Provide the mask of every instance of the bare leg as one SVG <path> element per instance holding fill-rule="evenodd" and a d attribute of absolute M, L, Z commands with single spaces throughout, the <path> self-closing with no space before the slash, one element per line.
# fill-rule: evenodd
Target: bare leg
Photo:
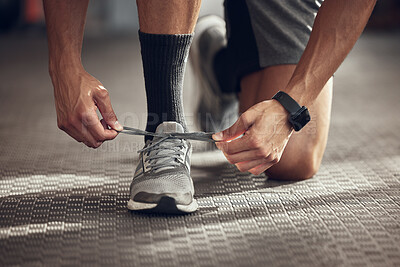
<path fill-rule="evenodd" d="M 312 177 L 318 171 L 325 149 L 328 135 L 330 119 L 332 96 L 332 89 L 333 83 L 331 78 L 324 87 L 312 106 L 308 107 L 310 111 L 312 120 L 307 126 L 299 132 L 293 133 L 282 155 L 280 162 L 267 170 L 266 173 L 272 178 L 290 180 L 300 180 Z M 240 112 L 242 113 L 255 104 L 265 100 L 271 99 L 274 94 L 282 88 L 285 88 L 297 65 L 276 65 L 248 75 L 242 78 L 241 83 L 241 92 L 239 96 L 240 102 Z"/>
<path fill-rule="evenodd" d="M 200 0 L 137 0 L 140 28 L 139 37 L 141 45 L 141 49 L 146 90 L 148 115 L 146 129 L 147 131 L 154 132 L 161 123 L 168 121 L 173 121 L 179 123 L 186 131 L 187 129 L 183 108 L 182 92 L 183 90 L 183 80 L 186 62 L 193 34 L 194 27 L 198 16 L 200 5 Z M 151 136 L 144 139 L 149 140 Z"/>
<path fill-rule="evenodd" d="M 190 46 L 193 38 L 193 32 L 200 6 L 200 1 L 196 0 L 137 0 L 140 27 L 139 36 L 147 101 L 147 110 L 148 114 L 146 130 L 152 132 L 183 132 L 187 130 L 183 109 L 182 93 L 183 89 L 183 79 Z M 193 182 L 190 176 L 190 158 L 191 147 L 190 143 L 177 138 L 173 140 L 158 137 L 146 136 L 145 150 L 140 153 L 138 167 L 131 185 L 130 198 L 128 208 L 132 210 L 149 210 L 153 212 L 172 213 L 187 213 L 194 212 L 198 207 L 194 194 Z"/>
<path fill-rule="evenodd" d="M 198 16 L 200 8 L 201 0 L 137 0 L 140 29 L 142 32 L 156 34 L 187 34 L 193 32 Z"/>

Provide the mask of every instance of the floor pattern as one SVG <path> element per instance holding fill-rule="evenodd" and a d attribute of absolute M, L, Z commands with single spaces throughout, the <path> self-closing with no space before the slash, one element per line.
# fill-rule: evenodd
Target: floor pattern
<path fill-rule="evenodd" d="M 16 35 L 0 40 L 1 57 L 0 68 L 0 112 L 2 122 L 0 126 L 0 266 L 111 266 L 396 266 L 400 266 L 400 97 L 399 83 L 400 57 L 398 46 L 400 35 L 366 33 L 336 75 L 332 124 L 327 150 L 319 173 L 312 179 L 300 182 L 279 182 L 240 172 L 226 162 L 221 154 L 215 151 L 207 151 L 202 143 L 195 143 L 192 167 L 193 176 L 200 210 L 192 215 L 182 216 L 147 215 L 129 212 L 126 208 L 128 189 L 137 157 L 136 150 L 142 146 L 141 137 L 121 136 L 97 150 L 88 149 L 76 143 L 57 129 L 51 87 L 46 68 L 46 47 L 44 38 L 31 37 L 27 40 Z M 84 59 L 86 66 L 109 88 L 116 111 L 124 123 L 138 127 L 145 106 L 138 45 L 135 39 L 124 38 L 103 40 L 89 39 L 85 42 Z M 194 92 L 190 91 L 190 68 L 186 82 L 186 109 L 190 115 Z M 133 91 L 132 84 L 140 88 Z"/>

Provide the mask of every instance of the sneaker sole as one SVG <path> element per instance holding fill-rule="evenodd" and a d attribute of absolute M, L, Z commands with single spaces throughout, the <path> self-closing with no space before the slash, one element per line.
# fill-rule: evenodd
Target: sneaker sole
<path fill-rule="evenodd" d="M 177 204 L 176 203 L 175 199 L 167 196 L 160 197 L 159 203 L 148 203 L 138 202 L 131 199 L 129 200 L 127 205 L 128 209 L 134 211 L 138 211 L 148 213 L 174 214 L 186 214 L 194 212 L 198 209 L 198 203 L 194 198 L 191 203 L 187 205 Z"/>

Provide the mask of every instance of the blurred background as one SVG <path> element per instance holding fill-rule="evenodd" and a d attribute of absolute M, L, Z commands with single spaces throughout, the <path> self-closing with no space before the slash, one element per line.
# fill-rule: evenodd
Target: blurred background
<path fill-rule="evenodd" d="M 27 118 L 27 110 L 31 111 L 30 115 L 35 117 L 36 124 L 46 128 L 48 124 L 57 132 L 52 87 L 47 68 L 47 45 L 42 0 L 0 0 L 0 81 L 0 114 L 8 114 L 8 116 L 3 115 L 3 121 L 14 121 L 17 116 L 25 117 L 26 122 L 31 120 Z M 123 124 L 141 128 L 145 128 L 146 115 L 144 86 L 137 32 L 139 27 L 135 0 L 96 0 L 89 3 L 82 56 L 83 63 L 87 71 L 100 80 L 110 92 L 114 109 L 119 119 Z M 347 115 L 346 106 L 350 103 L 340 100 L 342 93 L 359 114 L 366 114 L 370 117 L 374 117 L 376 112 L 370 107 L 365 107 L 363 102 L 358 97 L 361 93 L 366 97 L 380 97 L 380 90 L 385 90 L 388 101 L 392 101 L 397 108 L 400 102 L 399 86 L 400 82 L 400 54 L 400 1 L 396 0 L 378 1 L 366 29 L 350 54 L 336 74 L 333 124 L 336 120 L 343 125 L 343 119 L 350 122 L 356 118 Z M 192 73 L 190 64 L 188 64 L 185 78 L 184 105 L 189 127 L 193 130 L 197 130 L 195 119 L 196 109 L 199 94 Z M 215 14 L 223 17 L 223 0 L 203 0 L 200 15 Z M 60 131 L 57 135 L 63 141 L 73 141 Z M 366 86 L 374 93 L 368 95 Z M 3 128 L 0 134 L 6 134 Z M 354 99 L 348 98 L 351 94 Z"/>
<path fill-rule="evenodd" d="M 138 29 L 138 22 L 135 1 L 127 0 L 117 0 L 115 1 L 105 0 L 90 1 L 90 6 L 88 12 L 88 16 L 86 28 L 86 34 L 93 35 L 116 34 L 124 34 L 135 33 Z M 43 29 L 44 25 L 44 20 L 42 4 L 42 0 L 0 0 L 0 32 L 4 34 L 17 31 L 29 31 Z M 396 0 L 386 0 L 384 1 L 378 1 L 375 9 L 368 25 L 368 29 L 385 30 L 400 29 L 400 1 Z M 223 8 L 222 6 L 223 0 L 204 0 L 202 4 L 201 14 L 212 14 L 223 15 Z"/>
<path fill-rule="evenodd" d="M 109 90 L 114 102 L 118 103 L 114 108 L 118 114 L 127 118 L 125 122 L 144 128 L 145 112 L 143 105 L 145 101 L 144 87 L 137 33 L 139 27 L 136 6 L 136 2 L 131 0 L 96 0 L 90 2 L 88 10 L 83 49 L 83 63 L 88 72 L 98 78 Z M 42 0 L 0 0 L 0 78 L 2 82 L 0 90 L 3 94 L 11 88 L 15 88 L 15 96 L 21 95 L 28 85 L 42 88 L 43 97 L 39 100 L 43 102 L 52 100 L 51 84 L 47 71 L 47 49 L 45 25 Z M 346 60 L 344 64 L 347 68 L 340 67 L 337 82 L 349 85 L 352 81 L 340 78 L 340 73 L 349 74 L 349 78 L 360 73 L 360 80 L 364 82 L 368 72 L 374 73 L 379 72 L 391 77 L 384 78 L 386 83 L 390 84 L 389 88 L 397 88 L 400 81 L 397 74 L 399 70 L 396 62 L 400 61 L 398 54 L 399 41 L 400 31 L 400 1 L 396 0 L 378 1 L 366 28 L 360 40 L 353 50 L 356 54 L 355 59 Z M 185 80 L 185 90 L 184 94 L 185 112 L 191 126 L 195 129 L 194 116 L 198 92 L 192 76 L 190 64 L 188 64 Z M 200 16 L 207 14 L 215 14 L 223 17 L 223 0 L 203 0 Z M 375 65 L 379 58 L 385 66 L 368 69 L 368 65 Z M 17 78 L 22 72 L 24 76 L 22 80 Z"/>
<path fill-rule="evenodd" d="M 83 51 L 83 60 L 86 69 L 107 87 L 114 98 L 121 96 L 121 102 L 126 101 L 131 93 L 133 104 L 141 107 L 144 100 L 144 88 L 137 34 L 139 27 L 135 0 L 96 0 L 90 2 L 88 10 Z M 17 77 L 22 71 L 25 76 L 25 81 L 51 90 L 51 84 L 47 72 L 47 50 L 45 24 L 43 11 L 42 0 L 0 0 L 0 77 L 3 83 L 0 87 L 21 89 L 25 86 L 17 83 L 10 77 Z M 367 47 L 361 51 L 361 55 L 375 53 L 378 57 L 380 51 L 389 45 L 391 47 L 397 43 L 400 30 L 400 0 L 386 0 L 378 1 L 363 36 L 369 35 L 364 42 Z M 196 104 L 196 97 L 197 91 L 193 88 L 190 64 L 188 64 L 185 82 L 185 111 L 189 118 Z M 223 0 L 203 0 L 200 15 L 215 14 L 223 17 Z M 398 59 L 397 54 L 391 56 L 394 63 Z M 391 72 L 395 71 L 392 66 L 388 63 L 388 68 Z M 120 109 L 120 112 L 125 114 L 131 110 Z M 139 90 L 128 90 L 133 86 Z M 120 103 L 116 108 L 122 107 L 124 103 Z M 50 90 L 46 96 L 52 96 Z"/>
<path fill-rule="evenodd" d="M 88 149 L 57 128 L 52 86 L 48 73 L 47 41 L 41 0 L 0 0 L 0 266 L 114 266 L 156 266 L 247 266 L 255 262 L 262 266 L 400 266 L 400 13 L 400 0 L 378 0 L 367 28 L 335 75 L 332 117 L 328 143 L 320 171 L 313 179 L 297 183 L 285 183 L 267 180 L 265 176 L 253 176 L 248 173 L 240 173 L 217 152 L 205 152 L 204 143 L 193 143 L 192 171 L 200 212 L 191 216 L 168 218 L 144 216 L 127 212 L 128 189 L 137 159 L 137 150 L 143 147 L 143 138 L 120 135 L 111 142 L 106 142 L 97 150 Z M 82 59 L 86 70 L 100 80 L 108 90 L 119 121 L 124 125 L 145 128 L 146 106 L 140 49 L 137 36 L 138 24 L 135 0 L 91 0 L 88 12 Z M 184 106 L 189 128 L 195 130 L 195 109 L 199 95 L 189 63 L 185 77 Z M 201 14 L 223 15 L 222 0 L 203 0 Z"/>
<path fill-rule="evenodd" d="M 144 86 L 137 32 L 139 28 L 136 1 L 128 0 L 96 0 L 90 2 L 88 8 L 82 59 L 86 70 L 100 80 L 107 88 L 111 94 L 114 105 L 114 109 L 125 123 L 139 127 L 144 127 L 143 122 L 146 116 L 145 104 Z M 0 79 L 4 81 L 0 86 L 0 94 L 13 88 L 15 96 L 22 95 L 27 85 L 43 88 L 43 94 L 39 101 L 52 104 L 52 88 L 50 79 L 47 72 L 47 45 L 45 24 L 42 0 L 0 0 Z M 202 4 L 200 15 L 213 14 L 223 16 L 223 0 L 205 0 Z M 193 119 L 191 107 L 195 106 L 196 98 L 191 90 L 185 90 L 185 111 L 189 120 Z M 185 82 L 186 87 L 191 84 L 190 65 L 188 64 Z M 23 81 L 14 79 L 22 72 L 25 77 Z M 133 105 L 138 109 L 132 109 Z M 55 120 L 54 116 L 50 119 Z"/>
<path fill-rule="evenodd" d="M 89 3 L 82 56 L 83 63 L 87 71 L 100 80 L 110 92 L 116 113 L 122 123 L 144 128 L 146 116 L 144 86 L 137 33 L 139 26 L 136 6 L 136 2 L 131 0 L 96 0 Z M 43 108 L 41 112 L 48 115 L 52 125 L 56 125 L 52 97 L 52 87 L 47 68 L 47 43 L 42 0 L 0 0 L 0 81 L 1 103 L 7 102 L 14 106 L 24 106 L 19 96 L 26 96 L 29 88 L 37 88 L 30 98 L 35 98 L 36 103 L 28 102 Z M 378 1 L 365 31 L 344 63 L 338 70 L 335 81 L 335 91 L 340 97 L 340 93 L 353 94 L 355 99 L 352 104 L 362 110 L 362 103 L 356 99 L 359 93 L 365 94 L 365 86 L 385 89 L 394 103 L 400 103 L 398 91 L 400 82 L 399 70 L 400 24 L 400 1 L 396 0 Z M 190 64 L 188 64 L 185 78 L 184 105 L 189 127 L 196 130 L 195 114 L 199 93 L 193 78 Z M 223 0 L 203 0 L 200 15 L 215 14 L 223 17 Z M 343 101 L 334 101 L 334 107 L 342 105 Z M 3 105 L 4 111 L 11 111 Z M 373 110 L 366 111 L 372 116 Z"/>
<path fill-rule="evenodd" d="M 106 0 L 98 0 L 94 1 L 90 1 L 87 17 L 86 34 L 91 36 L 96 35 L 113 34 L 127 34 L 136 33 L 139 27 L 136 6 L 136 2 L 131 0 L 118 0 L 114 1 Z M 42 4 L 42 0 L 0 0 L 0 32 L 5 33 L 20 31 L 30 31 L 43 29 L 45 25 Z M 222 0 L 215 0 L 211 1 L 203 1 L 202 7 L 200 15 L 205 14 L 212 14 L 223 15 Z"/>

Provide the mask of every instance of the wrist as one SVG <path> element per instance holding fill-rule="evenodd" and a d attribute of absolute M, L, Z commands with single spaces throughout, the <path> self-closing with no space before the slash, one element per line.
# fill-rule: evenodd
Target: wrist
<path fill-rule="evenodd" d="M 286 127 L 289 131 L 290 134 L 294 129 L 292 125 L 289 121 L 290 113 L 284 108 L 280 102 L 275 99 L 271 99 L 275 104 L 276 108 L 274 109 L 278 111 L 276 115 L 275 119 L 279 118 L 279 119 Z"/>
<path fill-rule="evenodd" d="M 291 96 L 300 106 L 307 106 L 307 107 L 311 106 L 317 97 L 323 86 L 321 87 L 317 84 L 319 81 L 315 75 L 308 74 L 303 72 L 302 76 L 294 74 L 291 79 L 287 85 L 283 90 L 285 92 Z"/>
<path fill-rule="evenodd" d="M 277 111 L 278 109 L 279 114 L 281 114 L 285 116 L 289 116 L 290 114 L 283 106 L 279 101 L 275 99 L 271 99 L 275 104 Z"/>
<path fill-rule="evenodd" d="M 64 53 L 50 53 L 49 56 L 49 72 L 51 77 L 54 76 L 58 75 L 62 73 L 71 72 L 80 72 L 84 70 L 81 60 L 81 57 L 75 53 L 70 53 L 66 52 Z"/>
<path fill-rule="evenodd" d="M 51 78 L 53 79 L 61 75 L 77 74 L 81 73 L 85 71 L 83 65 L 79 62 L 70 62 L 56 61 L 52 61 L 54 62 L 49 62 L 49 73 Z"/>
<path fill-rule="evenodd" d="M 307 93 L 305 89 L 306 88 L 304 84 L 301 82 L 295 82 L 291 81 L 286 87 L 283 91 L 287 93 L 289 95 L 301 106 L 307 106 L 309 105 L 309 101 L 307 101 L 306 93 L 307 95 Z"/>
<path fill-rule="evenodd" d="M 308 109 L 304 106 L 300 106 L 290 95 L 285 92 L 281 91 L 279 91 L 271 98 L 277 101 L 289 114 L 287 117 L 294 130 L 297 131 L 301 130 L 310 120 L 310 115 Z"/>

